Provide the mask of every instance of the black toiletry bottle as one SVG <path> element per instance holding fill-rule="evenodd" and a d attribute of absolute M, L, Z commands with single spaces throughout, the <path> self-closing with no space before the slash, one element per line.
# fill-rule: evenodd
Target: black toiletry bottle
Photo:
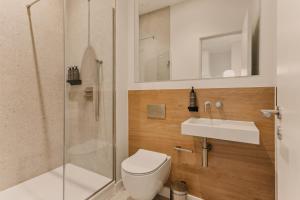
<path fill-rule="evenodd" d="M 77 66 L 75 66 L 74 73 L 74 80 L 80 80 L 79 70 Z"/>
<path fill-rule="evenodd" d="M 75 80 L 74 77 L 75 73 L 74 75 L 75 68 L 73 67 L 75 66 L 71 67 L 71 79 L 69 80 Z"/>
<path fill-rule="evenodd" d="M 68 80 L 71 80 L 71 75 L 72 71 L 71 73 L 71 67 L 68 67 Z"/>
<path fill-rule="evenodd" d="M 192 89 L 190 93 L 190 106 L 188 108 L 190 112 L 198 112 L 197 99 L 196 93 L 194 89 L 194 87 L 192 87 Z"/>
<path fill-rule="evenodd" d="M 79 68 L 77 68 L 78 78 L 79 81 L 80 79 L 80 72 Z"/>

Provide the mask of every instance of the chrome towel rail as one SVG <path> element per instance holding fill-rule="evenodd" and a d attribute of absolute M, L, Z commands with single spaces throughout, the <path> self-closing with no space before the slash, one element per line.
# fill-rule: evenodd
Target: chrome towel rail
<path fill-rule="evenodd" d="M 188 149 L 182 148 L 181 146 L 177 146 L 173 148 L 177 151 L 178 151 L 190 153 L 193 153 L 193 151 Z"/>

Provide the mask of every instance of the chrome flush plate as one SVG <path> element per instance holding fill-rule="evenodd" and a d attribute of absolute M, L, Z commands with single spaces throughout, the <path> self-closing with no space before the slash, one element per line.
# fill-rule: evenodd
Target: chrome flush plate
<path fill-rule="evenodd" d="M 147 114 L 148 118 L 153 119 L 165 119 L 166 117 L 166 105 L 164 104 L 150 104 L 148 105 L 147 106 Z"/>

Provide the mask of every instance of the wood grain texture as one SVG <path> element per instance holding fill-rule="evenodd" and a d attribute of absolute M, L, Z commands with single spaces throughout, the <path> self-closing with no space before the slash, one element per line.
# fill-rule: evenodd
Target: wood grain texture
<path fill-rule="evenodd" d="M 209 200 L 275 200 L 274 139 L 274 119 L 266 119 L 260 114 L 260 109 L 270 109 L 274 108 L 274 102 L 275 88 L 234 88 L 232 89 L 197 89 L 198 103 L 201 112 L 192 114 L 188 112 L 187 107 L 189 104 L 189 90 L 158 90 L 136 91 L 129 91 L 129 150 L 130 154 L 134 153 L 140 148 L 161 152 L 172 156 L 172 168 L 169 182 L 176 180 L 184 180 L 187 182 L 190 194 Z M 260 131 L 261 145 L 256 145 L 246 144 L 217 140 L 209 139 L 208 141 L 213 145 L 213 149 L 209 153 L 208 168 L 203 168 L 201 165 L 202 154 L 201 149 L 201 139 L 189 136 L 182 136 L 180 132 L 181 123 L 192 116 L 199 117 L 207 117 L 255 122 Z M 147 119 L 147 104 L 166 104 L 166 120 Z M 218 100 L 223 101 L 224 105 L 223 109 L 219 111 L 213 106 L 210 114 L 204 113 L 204 103 L 207 99 L 214 103 Z M 173 149 L 177 145 L 193 150 L 194 153 L 190 153 L 178 152 Z"/>

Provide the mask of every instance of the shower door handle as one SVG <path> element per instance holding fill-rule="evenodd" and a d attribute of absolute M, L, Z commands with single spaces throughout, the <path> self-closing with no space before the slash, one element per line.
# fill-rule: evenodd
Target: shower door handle
<path fill-rule="evenodd" d="M 95 108 L 95 120 L 98 121 L 99 121 L 99 116 L 100 94 L 100 70 L 102 67 L 103 63 L 104 62 L 97 59 L 96 62 L 97 63 L 96 68 L 97 73 L 95 74 L 97 74 L 96 83 L 96 100 L 95 105 L 96 103 Z"/>

